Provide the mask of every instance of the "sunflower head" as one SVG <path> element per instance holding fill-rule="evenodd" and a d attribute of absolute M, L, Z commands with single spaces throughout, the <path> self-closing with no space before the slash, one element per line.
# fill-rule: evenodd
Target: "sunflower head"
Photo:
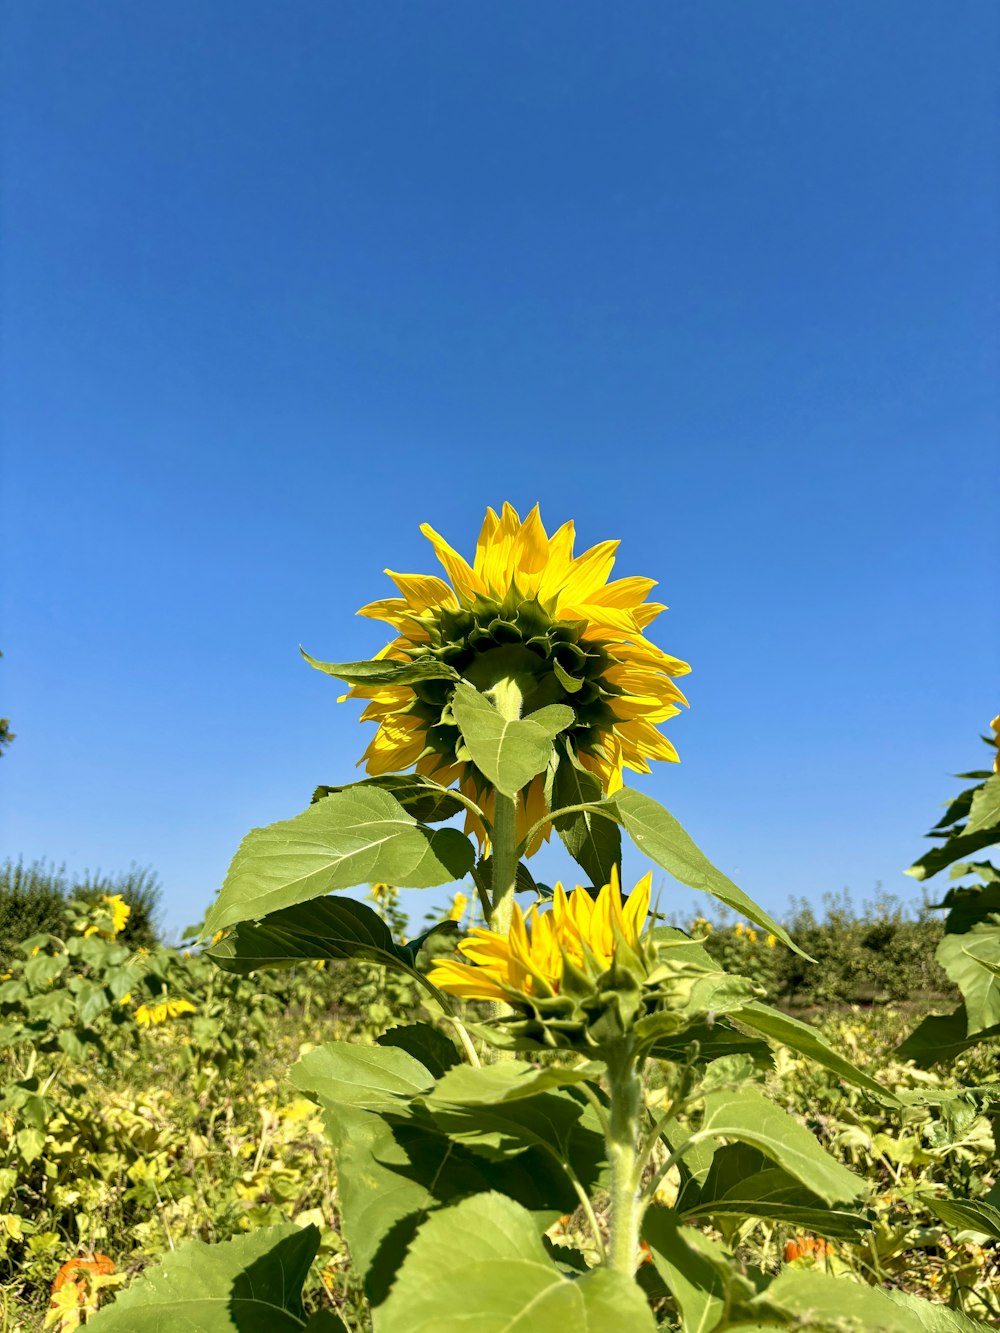
<path fill-rule="evenodd" d="M 450 581 L 429 575 L 388 573 L 401 595 L 365 606 L 358 614 L 388 622 L 398 635 L 377 656 L 398 663 L 442 664 L 442 674 L 406 684 L 356 685 L 345 696 L 368 701 L 361 720 L 376 722 L 378 729 L 361 760 L 373 776 L 411 769 L 449 787 L 455 780 L 491 816 L 491 789 L 471 759 L 450 708 L 457 677 L 523 717 L 553 703 L 569 705 L 575 718 L 558 740 L 568 757 L 598 777 L 605 794 L 620 789 L 625 768 L 648 774 L 651 759 L 677 760 L 674 747 L 656 728 L 687 702 L 673 680 L 690 669 L 645 638 L 645 630 L 666 607 L 646 600 L 656 582 L 635 577 L 609 581 L 619 542 L 606 541 L 574 557 L 574 524 L 568 521 L 549 538 L 536 506 L 523 521 L 508 503 L 499 515 L 488 509 L 471 565 L 428 525 L 422 527 Z M 544 774 L 527 785 L 519 802 L 519 838 L 546 810 Z"/>
<path fill-rule="evenodd" d="M 569 1048 L 599 1053 L 627 1038 L 645 1045 L 710 1015 L 739 1007 L 760 990 L 744 979 L 721 972 L 697 942 L 678 930 L 648 930 L 651 875 L 646 875 L 624 899 L 616 872 L 609 881 L 596 896 L 580 886 L 568 894 L 557 884 L 551 902 L 524 914 L 515 903 L 509 934 L 474 927 L 458 946 L 458 957 L 439 958 L 427 978 L 440 989 L 465 999 L 502 1001 L 512 1010 L 499 1021 L 499 1029 L 520 1045 Z"/>

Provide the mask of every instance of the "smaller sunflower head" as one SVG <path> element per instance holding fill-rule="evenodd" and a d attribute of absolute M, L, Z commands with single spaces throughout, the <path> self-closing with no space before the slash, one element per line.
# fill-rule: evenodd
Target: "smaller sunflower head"
<path fill-rule="evenodd" d="M 998 751 L 994 761 L 994 772 L 1000 772 L 1000 714 L 992 719 L 990 726 L 994 734 L 992 740 Z"/>
<path fill-rule="evenodd" d="M 649 910 L 651 873 L 642 878 L 630 895 L 623 900 L 616 871 L 595 898 L 581 886 L 568 895 L 561 884 L 556 884 L 551 905 L 531 908 L 526 917 L 515 902 L 510 932 L 506 936 L 475 926 L 457 948 L 464 959 L 439 960 L 428 979 L 441 989 L 464 998 L 509 1001 L 521 996 L 547 999 L 561 994 L 567 971 L 584 972 L 597 976 L 607 972 L 623 948 L 637 958 L 641 955 L 640 938 Z"/>

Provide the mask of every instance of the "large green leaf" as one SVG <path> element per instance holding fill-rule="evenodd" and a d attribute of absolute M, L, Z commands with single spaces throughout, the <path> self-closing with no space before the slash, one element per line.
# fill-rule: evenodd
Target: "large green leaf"
<path fill-rule="evenodd" d="M 308 1325 L 299 1300 L 302 1286 L 319 1245 L 320 1233 L 313 1225 L 301 1229 L 287 1225 L 261 1229 L 222 1243 L 208 1244 L 198 1240 L 185 1242 L 156 1266 L 147 1269 L 116 1297 L 115 1303 L 88 1320 L 87 1328 L 103 1333 L 235 1333 L 297 1333 Z M 344 1328 L 338 1319 L 325 1324 L 330 1333 Z"/>
<path fill-rule="evenodd" d="M 336 1151 L 339 1207 L 343 1232 L 355 1270 L 363 1277 L 370 1298 L 377 1306 L 386 1296 L 418 1226 L 434 1209 L 467 1196 L 500 1188 L 534 1213 L 536 1232 L 541 1233 L 561 1215 L 576 1208 L 577 1200 L 569 1181 L 548 1154 L 532 1148 L 517 1157 L 491 1162 L 451 1139 L 429 1120 L 388 1117 L 340 1105 L 326 1112 L 327 1130 Z"/>
<path fill-rule="evenodd" d="M 594 1071 L 555 1066 L 540 1068 L 519 1060 L 506 1060 L 479 1068 L 465 1064 L 457 1065 L 441 1078 L 428 1098 L 428 1105 L 476 1106 L 509 1102 L 540 1095 L 558 1088 L 594 1079 Z"/>
<path fill-rule="evenodd" d="M 764 1298 L 794 1317 L 812 1333 L 899 1333 L 985 1333 L 986 1327 L 941 1305 L 931 1304 L 914 1297 L 899 1299 L 900 1293 L 889 1293 L 854 1281 L 844 1276 L 834 1276 L 815 1270 L 785 1268 L 767 1288 Z"/>
<path fill-rule="evenodd" d="M 969 834 L 963 832 L 950 837 L 940 846 L 935 848 L 916 861 L 905 873 L 919 880 L 928 879 L 952 863 L 966 858 L 987 847 L 994 845 L 997 841 L 997 828 L 985 828 Z"/>
<path fill-rule="evenodd" d="M 969 1035 L 966 1011 L 963 1003 L 949 1015 L 927 1015 L 896 1049 L 901 1059 L 910 1059 L 921 1068 L 928 1068 L 933 1065 L 950 1062 L 969 1048 L 987 1039 L 1000 1037 L 1000 1025 Z"/>
<path fill-rule="evenodd" d="M 466 808 L 453 792 L 430 779 L 417 774 L 386 774 L 339 786 L 318 785 L 313 794 L 313 803 L 327 796 L 349 790 L 375 787 L 389 792 L 412 817 L 422 823 L 433 824 L 449 819 L 462 812 Z"/>
<path fill-rule="evenodd" d="M 208 955 L 225 971 L 244 975 L 260 968 L 287 965 L 304 960 L 359 958 L 410 971 L 412 967 L 409 953 L 395 943 L 385 922 L 370 907 L 345 897 L 328 897 L 300 904 L 272 913 L 257 923 L 243 922 L 208 951 Z"/>
<path fill-rule="evenodd" d="M 837 1203 L 858 1198 L 863 1191 L 864 1182 L 828 1154 L 808 1130 L 790 1115 L 752 1087 L 735 1090 L 711 1092 L 704 1097 L 704 1115 L 700 1131 L 750 1144 L 807 1187 L 825 1203 Z"/>
<path fill-rule="evenodd" d="M 551 1333 L 559 1327 L 578 1333 L 654 1333 L 655 1323 L 641 1292 L 631 1279 L 607 1269 L 597 1269 L 573 1281 L 562 1274 L 546 1253 L 532 1219 L 522 1208 L 501 1194 L 478 1195 L 430 1216 L 417 1234 L 387 1302 L 374 1313 L 374 1333 L 538 1333 Z"/>
<path fill-rule="evenodd" d="M 985 1234 L 1000 1242 L 1000 1208 L 984 1200 L 940 1199 L 928 1194 L 918 1194 L 920 1201 L 953 1231 L 971 1230 Z"/>
<path fill-rule="evenodd" d="M 606 815 L 583 811 L 553 819 L 553 825 L 570 854 L 588 875 L 592 884 L 599 887 L 610 882 L 612 871 L 621 865 L 621 835 L 617 822 Z M 552 813 L 563 807 L 601 801 L 603 793 L 600 778 L 579 767 L 564 753 L 556 769 L 552 791 Z"/>
<path fill-rule="evenodd" d="M 753 1307 L 758 1295 L 757 1286 L 743 1275 L 722 1245 L 696 1229 L 682 1225 L 674 1211 L 655 1205 L 648 1210 L 643 1222 L 643 1237 L 649 1245 L 656 1270 L 673 1296 L 681 1314 L 681 1333 L 709 1333 L 725 1320 L 742 1325 L 745 1317 L 752 1311 L 763 1316 L 763 1309 Z"/>
<path fill-rule="evenodd" d="M 459 680 L 458 672 L 451 666 L 435 658 L 424 658 L 411 662 L 383 659 L 344 663 L 326 663 L 317 660 L 300 648 L 303 658 L 315 669 L 351 685 L 368 686 L 382 686 L 389 685 L 406 686 L 437 679 Z"/>
<path fill-rule="evenodd" d="M 963 934 L 947 934 L 941 939 L 936 952 L 936 960 L 962 993 L 968 1020 L 968 1036 L 1000 1024 L 1000 926 L 980 923 Z"/>
<path fill-rule="evenodd" d="M 711 894 L 782 941 L 800 955 L 806 957 L 783 928 L 709 861 L 674 817 L 651 797 L 626 787 L 607 803 L 617 811 L 622 825 L 640 850 L 684 884 Z"/>
<path fill-rule="evenodd" d="M 772 1041 L 785 1045 L 819 1064 L 845 1080 L 866 1091 L 884 1104 L 897 1105 L 898 1099 L 893 1092 L 856 1067 L 833 1048 L 818 1030 L 785 1013 L 759 1001 L 753 1001 L 733 1016 L 738 1027 L 748 1028 Z"/>
<path fill-rule="evenodd" d="M 827 1238 L 855 1241 L 870 1228 L 870 1222 L 857 1213 L 831 1207 L 804 1185 L 772 1162 L 757 1149 L 744 1142 L 721 1147 L 715 1152 L 708 1174 L 700 1188 L 694 1185 L 684 1190 L 676 1205 L 679 1217 L 685 1220 L 701 1217 L 758 1217 L 773 1222 L 780 1222 Z"/>
<path fill-rule="evenodd" d="M 1000 784 L 1000 772 L 989 777 L 975 792 L 972 798 L 969 818 L 963 831 L 966 836 L 990 830 L 1000 842 Z"/>
<path fill-rule="evenodd" d="M 461 1062 L 461 1057 L 451 1039 L 429 1023 L 420 1022 L 400 1025 L 390 1029 L 375 1040 L 379 1047 L 397 1047 L 407 1052 L 423 1065 L 435 1078 L 440 1078 L 448 1069 Z"/>
<path fill-rule="evenodd" d="M 557 704 L 549 705 L 523 718 L 515 720 L 504 718 L 489 701 L 472 686 L 462 681 L 455 689 L 452 705 L 454 717 L 473 762 L 498 791 L 512 797 L 545 768 L 551 759 L 553 738 L 573 723 L 575 715 L 571 708 Z"/>
<path fill-rule="evenodd" d="M 219 896 L 206 917 L 204 930 L 210 933 L 237 922 L 260 918 L 275 911 L 362 883 L 385 882 L 401 887 L 432 887 L 462 878 L 474 865 L 473 845 L 456 829 L 431 830 L 417 823 L 387 791 L 355 787 L 322 799 L 295 818 L 249 832 L 234 859 Z"/>
<path fill-rule="evenodd" d="M 422 1063 L 402 1048 L 387 1046 L 369 1047 L 346 1041 L 323 1044 L 304 1055 L 290 1071 L 290 1080 L 298 1089 L 314 1094 L 324 1108 L 331 1109 L 346 1105 L 366 1110 L 406 1112 L 409 1104 L 415 1097 L 427 1094 L 434 1087 L 434 1079 Z"/>

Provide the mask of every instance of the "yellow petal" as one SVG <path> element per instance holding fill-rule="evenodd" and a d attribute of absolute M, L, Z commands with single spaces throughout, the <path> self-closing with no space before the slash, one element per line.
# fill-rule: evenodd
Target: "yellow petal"
<path fill-rule="evenodd" d="M 467 561 L 458 553 L 428 524 L 424 522 L 419 529 L 431 543 L 438 559 L 445 569 L 454 588 L 461 598 L 471 600 L 477 595 L 485 595 L 487 591 L 485 584 L 469 565 Z"/>

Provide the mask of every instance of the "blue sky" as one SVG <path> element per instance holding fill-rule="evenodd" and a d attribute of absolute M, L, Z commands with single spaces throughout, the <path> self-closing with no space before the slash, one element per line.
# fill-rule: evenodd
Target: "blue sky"
<path fill-rule="evenodd" d="M 135 861 L 159 872 L 171 929 L 200 917 L 246 829 L 297 813 L 316 783 L 346 781 L 367 737 L 331 682 L 301 664 L 297 644 L 326 659 L 364 658 L 384 644 L 383 628 L 352 613 L 390 588 L 381 569 L 431 570 L 434 559 L 417 526 L 426 519 L 468 552 L 487 504 L 540 505 L 549 525 L 575 517 L 581 544 L 623 537 L 617 573 L 658 577 L 666 612 L 653 637 L 692 665 L 689 712 L 668 725 L 683 760 L 640 782 L 682 819 L 712 858 L 771 910 L 839 888 L 918 893 L 903 876 L 956 771 L 982 762 L 977 737 L 997 710 L 998 118 L 999 9 L 988 0 L 797 3 L 502 4 L 224 0 L 62 0 L 6 7 L 4 59 L 2 700 L 18 738 L 2 759 L 2 852 L 115 871 Z M 664 902 L 685 911 L 695 895 L 667 887 Z"/>

